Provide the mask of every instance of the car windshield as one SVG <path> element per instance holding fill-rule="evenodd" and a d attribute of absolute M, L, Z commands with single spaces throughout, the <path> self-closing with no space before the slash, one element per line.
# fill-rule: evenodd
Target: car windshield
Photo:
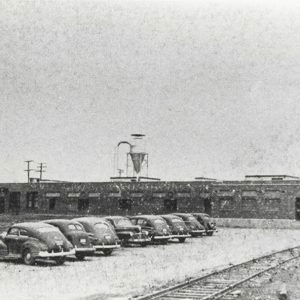
<path fill-rule="evenodd" d="M 172 223 L 181 224 L 179 223 L 184 223 L 183 220 L 182 220 L 178 218 L 173 218 L 172 221 Z"/>
<path fill-rule="evenodd" d="M 119 227 L 130 227 L 132 226 L 132 222 L 131 224 L 130 220 L 126 219 L 117 219 L 119 220 L 115 220 L 116 225 Z"/>
<path fill-rule="evenodd" d="M 77 224 L 69 224 L 68 227 L 69 230 L 74 231 L 83 231 L 83 229 L 81 225 Z"/>
<path fill-rule="evenodd" d="M 155 219 L 154 222 L 154 224 L 159 225 L 164 225 L 165 223 L 165 221 L 160 219 Z"/>

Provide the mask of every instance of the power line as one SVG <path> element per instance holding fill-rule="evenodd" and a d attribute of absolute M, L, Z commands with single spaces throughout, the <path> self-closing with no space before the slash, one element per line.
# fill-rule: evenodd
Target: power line
<path fill-rule="evenodd" d="M 27 163 L 27 169 L 23 170 L 26 172 L 27 172 L 27 178 L 29 184 L 30 181 L 30 172 L 34 170 L 35 169 L 31 169 L 30 166 L 30 164 L 34 161 L 32 160 L 26 160 L 25 163 Z"/>
<path fill-rule="evenodd" d="M 39 178 L 41 182 L 42 178 L 42 174 L 47 171 L 44 169 L 47 167 L 45 163 L 42 162 L 38 164 L 38 170 L 37 168 L 36 172 L 40 173 L 40 174 Z"/>

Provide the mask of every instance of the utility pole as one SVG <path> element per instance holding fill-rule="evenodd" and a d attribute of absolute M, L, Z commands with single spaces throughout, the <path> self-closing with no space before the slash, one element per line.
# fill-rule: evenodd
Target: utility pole
<path fill-rule="evenodd" d="M 25 163 L 27 163 L 27 169 L 23 171 L 27 172 L 27 175 L 28 183 L 30 183 L 30 172 L 34 170 L 30 168 L 30 163 L 34 161 L 32 160 L 26 160 Z"/>
<path fill-rule="evenodd" d="M 42 162 L 38 164 L 38 170 L 37 168 L 36 172 L 40 173 L 40 174 L 39 178 L 41 182 L 42 180 L 42 174 L 47 171 L 44 169 L 47 167 L 45 163 Z"/>

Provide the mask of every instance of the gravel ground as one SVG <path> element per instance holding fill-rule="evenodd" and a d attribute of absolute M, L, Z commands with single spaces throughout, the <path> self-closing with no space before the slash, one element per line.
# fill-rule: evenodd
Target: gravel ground
<path fill-rule="evenodd" d="M 53 266 L 45 263 L 34 266 L 27 266 L 11 261 L 0 261 L 0 299 L 76 299 L 90 296 L 89 299 L 126 299 L 153 291 L 154 289 L 164 287 L 195 276 L 209 272 L 213 269 L 224 267 L 229 264 L 241 262 L 272 251 L 286 248 L 292 246 L 300 245 L 300 231 L 296 230 L 243 229 L 228 229 L 222 228 L 215 236 L 191 239 L 184 244 L 172 243 L 165 246 L 149 246 L 145 248 L 136 247 L 122 248 L 114 253 L 111 257 L 98 256 L 89 258 L 82 262 L 78 261 L 69 261 L 63 266 Z"/>
<path fill-rule="evenodd" d="M 250 300 L 268 300 L 289 299 L 293 299 L 297 300 L 300 299 L 300 259 L 297 259 L 290 262 L 281 266 L 281 267 L 269 272 L 262 277 L 257 277 L 241 286 L 236 289 L 232 293 L 240 292 L 240 295 L 235 299 Z M 280 296 L 280 292 L 284 291 L 288 292 Z M 283 298 L 285 294 L 288 298 Z"/>

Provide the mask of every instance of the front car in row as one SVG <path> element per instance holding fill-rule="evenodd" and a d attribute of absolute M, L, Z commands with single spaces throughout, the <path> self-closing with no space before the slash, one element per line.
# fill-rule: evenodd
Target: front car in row
<path fill-rule="evenodd" d="M 57 227 L 72 244 L 75 250 L 75 255 L 79 260 L 83 260 L 85 256 L 90 256 L 94 254 L 95 250 L 91 242 L 88 234 L 85 230 L 81 224 L 73 220 L 61 219 L 53 219 L 49 220 L 44 220 L 43 222 L 51 225 Z"/>
<path fill-rule="evenodd" d="M 84 228 L 89 235 L 91 241 L 96 251 L 102 251 L 106 255 L 110 255 L 113 251 L 115 249 L 120 247 L 119 243 L 120 243 L 115 231 L 110 223 L 109 223 L 102 218 L 96 217 L 83 217 L 77 218 L 72 220 L 79 222 Z"/>
<path fill-rule="evenodd" d="M 206 235 L 210 236 L 214 235 L 212 234 L 217 231 L 216 223 L 215 222 L 208 214 L 204 213 L 193 213 L 193 215 L 200 223 L 200 224 L 204 226 L 206 233 Z"/>
<path fill-rule="evenodd" d="M 64 263 L 67 256 L 76 254 L 72 245 L 56 227 L 45 223 L 37 222 L 27 222 L 25 223 L 15 224 L 9 228 L 6 234 L 1 235 L 0 254 L 2 257 L 13 258 L 22 258 L 24 263 L 28 265 L 33 265 L 37 259 L 50 259 L 55 261 L 59 265 Z"/>
<path fill-rule="evenodd" d="M 130 217 L 131 222 L 135 225 L 139 225 L 141 227 L 142 231 L 147 232 L 152 242 L 158 242 L 164 244 L 168 242 L 172 237 L 172 233 L 169 227 L 166 222 L 162 217 L 155 215 L 140 215 L 136 216 Z"/>
<path fill-rule="evenodd" d="M 104 219 L 111 223 L 115 230 L 117 234 L 119 239 L 121 240 L 123 244 L 138 244 L 142 246 L 146 246 L 151 240 L 149 237 L 148 232 L 142 231 L 140 226 L 132 224 L 129 218 L 121 216 L 108 216 Z"/>

